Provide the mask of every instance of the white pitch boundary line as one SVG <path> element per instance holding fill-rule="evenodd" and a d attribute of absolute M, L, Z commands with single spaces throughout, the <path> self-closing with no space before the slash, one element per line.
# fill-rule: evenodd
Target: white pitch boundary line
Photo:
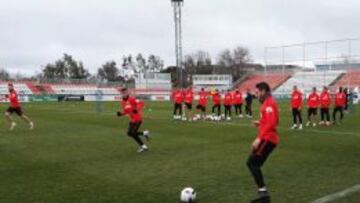
<path fill-rule="evenodd" d="M 327 203 L 332 202 L 336 200 L 338 200 L 351 195 L 352 194 L 360 191 L 360 184 L 359 184 L 352 187 L 346 189 L 342 191 L 337 192 L 327 196 L 323 197 L 312 202 L 310 203 Z"/>
<path fill-rule="evenodd" d="M 316 133 L 320 134 L 324 134 L 343 135 L 350 135 L 360 137 L 360 133 L 347 132 L 333 131 L 328 131 L 312 129 L 305 129 L 302 131 L 298 131 L 299 132 L 303 132 L 303 131 L 308 132 Z M 83 111 L 72 111 L 66 110 L 64 111 L 60 109 L 55 110 L 55 111 L 51 109 L 51 111 L 58 113 L 71 114 L 76 114 L 80 113 L 85 114 L 96 114 L 95 112 Z M 216 124 L 227 125 L 238 126 L 247 127 L 251 128 L 252 127 L 248 124 L 235 123 L 225 122 L 212 122 Z M 104 116 L 115 115 L 115 113 L 108 112 L 104 112 L 100 114 Z M 296 130 L 292 130 L 288 128 L 284 127 L 278 127 L 278 129 L 286 130 L 287 131 L 296 132 Z M 163 120 L 171 120 L 171 118 L 165 117 L 156 117 L 156 119 Z"/>
<path fill-rule="evenodd" d="M 298 132 L 309 132 L 321 134 L 326 134 L 343 135 L 349 135 L 356 136 L 360 137 L 360 134 L 349 132 L 332 131 L 325 131 L 312 129 L 306 130 L 308 129 L 304 129 L 303 131 L 296 131 Z M 251 127 L 248 125 L 240 124 L 230 123 L 221 123 L 227 125 L 240 126 L 244 126 Z M 282 127 L 278 127 L 278 129 L 287 130 L 285 131 L 297 132 L 295 131 L 297 130 L 292 130 L 288 128 Z"/>

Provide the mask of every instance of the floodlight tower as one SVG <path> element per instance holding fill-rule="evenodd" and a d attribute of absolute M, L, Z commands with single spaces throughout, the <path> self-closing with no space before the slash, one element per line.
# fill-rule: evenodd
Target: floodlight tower
<path fill-rule="evenodd" d="M 184 6 L 184 0 L 171 0 L 174 11 L 175 31 L 175 47 L 176 61 L 176 65 L 179 71 L 177 73 L 178 86 L 182 87 L 183 83 L 183 78 L 182 74 L 183 68 L 183 62 L 182 43 L 182 9 L 181 11 L 183 4 Z"/>

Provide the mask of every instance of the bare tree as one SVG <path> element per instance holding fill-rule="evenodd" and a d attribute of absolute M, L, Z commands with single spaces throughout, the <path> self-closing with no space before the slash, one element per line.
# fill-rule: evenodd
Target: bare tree
<path fill-rule="evenodd" d="M 203 69 L 211 67 L 212 65 L 211 55 L 208 52 L 200 50 L 195 53 L 191 54 L 185 56 L 184 65 L 186 72 L 190 75 L 203 73 L 202 72 Z"/>
<path fill-rule="evenodd" d="M 7 73 L 7 70 L 3 69 L 0 69 L 0 80 L 5 80 L 6 81 L 10 79 L 10 75 L 8 71 Z"/>
<path fill-rule="evenodd" d="M 249 50 L 246 47 L 238 46 L 231 51 L 230 49 L 226 49 L 219 54 L 217 64 L 226 70 L 227 73 L 233 75 L 234 79 L 241 77 L 241 75 L 245 72 L 245 68 L 252 60 Z"/>
<path fill-rule="evenodd" d="M 97 72 L 98 77 L 102 80 L 106 80 L 110 82 L 119 80 L 118 79 L 118 77 L 119 71 L 116 65 L 116 62 L 114 61 L 108 61 L 110 62 L 106 62 L 102 67 L 98 69 L 98 74 Z"/>

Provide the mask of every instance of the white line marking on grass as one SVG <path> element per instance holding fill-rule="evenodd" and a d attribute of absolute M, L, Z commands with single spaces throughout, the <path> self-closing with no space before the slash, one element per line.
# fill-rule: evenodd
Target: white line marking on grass
<path fill-rule="evenodd" d="M 351 132 L 347 132 L 333 131 L 327 131 L 311 129 L 305 129 L 302 131 L 291 130 L 291 129 L 284 127 L 278 127 L 278 129 L 280 129 L 291 132 L 309 132 L 321 134 L 326 134 L 343 135 L 349 135 L 356 136 L 360 137 L 360 134 Z M 252 127 L 249 125 L 240 124 L 232 123 L 220 123 L 223 124 L 228 125 L 239 126 Z"/>
<path fill-rule="evenodd" d="M 310 203 L 327 203 L 332 202 L 336 200 L 338 200 L 351 195 L 352 194 L 357 192 L 360 191 L 360 184 L 354 186 L 330 195 L 323 197 L 312 202 Z"/>
<path fill-rule="evenodd" d="M 333 131 L 335 130 L 330 131 L 311 129 L 305 129 L 302 131 L 298 131 L 301 132 L 308 132 L 322 134 L 344 135 L 350 135 L 360 137 L 360 133 L 347 132 Z M 88 111 L 80 111 L 58 110 L 48 109 L 48 110 L 56 113 L 73 114 L 92 114 L 96 115 L 96 112 Z M 209 123 L 225 125 L 239 126 L 252 128 L 251 124 L 234 123 L 230 122 L 217 122 L 209 121 Z M 153 117 L 145 116 L 146 119 L 157 120 L 167 120 L 171 121 L 171 117 Z M 105 112 L 100 113 L 100 115 L 105 116 L 113 116 L 116 114 L 109 111 L 105 111 Z M 280 129 L 287 131 L 295 132 L 297 131 L 284 127 L 277 127 Z M 203 121 L 198 121 L 201 122 Z"/>

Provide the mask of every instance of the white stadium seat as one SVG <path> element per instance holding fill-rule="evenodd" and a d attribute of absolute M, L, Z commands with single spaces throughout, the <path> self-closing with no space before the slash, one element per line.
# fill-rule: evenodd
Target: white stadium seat
<path fill-rule="evenodd" d="M 344 73 L 343 71 L 324 71 L 322 72 L 297 72 L 288 80 L 278 88 L 275 92 L 275 94 L 280 95 L 285 94 L 289 94 L 292 90 L 295 85 L 299 88 L 305 93 L 310 93 L 313 87 L 320 88 L 323 86 L 328 86 L 332 84 L 332 83 Z"/>

